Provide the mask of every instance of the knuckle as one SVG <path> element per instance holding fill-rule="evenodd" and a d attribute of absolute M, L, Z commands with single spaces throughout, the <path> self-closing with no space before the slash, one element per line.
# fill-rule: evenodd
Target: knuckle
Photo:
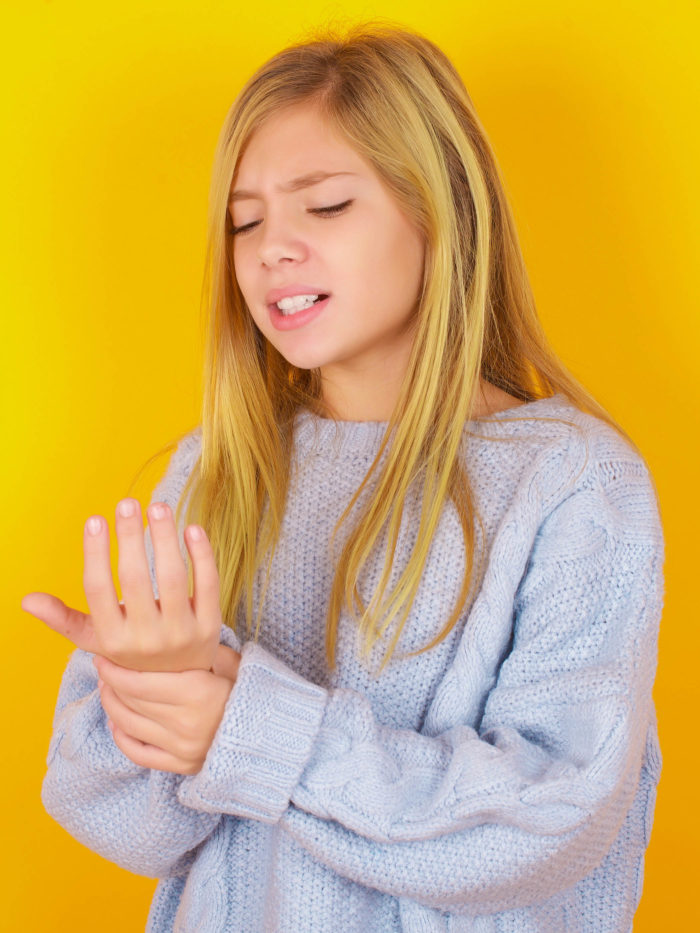
<path fill-rule="evenodd" d="M 153 658 L 162 653 L 164 645 L 162 640 L 158 638 L 156 634 L 149 628 L 144 631 L 140 631 L 138 639 L 135 644 L 135 651 L 141 656 L 148 659 Z"/>
<path fill-rule="evenodd" d="M 167 637 L 167 642 L 169 650 L 176 653 L 183 651 L 191 647 L 192 641 L 186 629 L 173 620 L 171 621 Z"/>
<path fill-rule="evenodd" d="M 190 712 L 182 716 L 181 726 L 183 735 L 183 741 L 190 750 L 195 746 L 198 738 L 198 718 Z"/>
<path fill-rule="evenodd" d="M 181 774 L 192 775 L 197 774 L 200 769 L 199 763 L 194 761 L 190 762 L 183 762 L 179 770 Z"/>
<path fill-rule="evenodd" d="M 200 572 L 200 581 L 203 586 L 212 589 L 218 589 L 219 585 L 219 574 L 216 567 L 213 563 L 202 568 Z"/>
<path fill-rule="evenodd" d="M 207 636 L 207 642 L 209 643 L 216 636 L 217 638 L 221 628 L 221 621 L 219 617 L 212 615 L 203 620 L 203 629 Z"/>
<path fill-rule="evenodd" d="M 199 743 L 194 740 L 189 740 L 183 747 L 182 757 L 193 766 L 201 759 L 201 749 Z"/>
<path fill-rule="evenodd" d="M 156 571 L 159 583 L 160 589 L 181 589 L 186 580 L 186 575 L 184 566 L 179 567 L 168 564 L 163 567 L 157 566 Z"/>
<path fill-rule="evenodd" d="M 148 753 L 123 743 L 119 746 L 124 753 L 132 762 L 141 767 L 146 768 L 150 768 L 150 761 Z"/>
<path fill-rule="evenodd" d="M 99 649 L 99 653 L 114 659 L 120 656 L 122 649 L 122 641 L 118 634 L 112 628 L 108 628 L 97 632 L 97 640 Z"/>
<path fill-rule="evenodd" d="M 146 578 L 145 569 L 131 563 L 120 563 L 118 569 L 119 578 L 122 585 L 131 586 L 143 583 Z"/>
<path fill-rule="evenodd" d="M 83 577 L 83 586 L 85 594 L 89 598 L 103 595 L 105 588 L 105 584 L 103 580 L 90 574 L 85 574 Z"/>

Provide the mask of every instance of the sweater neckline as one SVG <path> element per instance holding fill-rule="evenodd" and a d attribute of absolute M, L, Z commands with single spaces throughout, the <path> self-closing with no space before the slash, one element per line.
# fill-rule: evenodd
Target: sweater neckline
<path fill-rule="evenodd" d="M 305 453 L 320 453 L 332 449 L 335 455 L 347 455 L 376 454 L 386 431 L 388 421 L 337 421 L 319 416 L 306 409 L 302 409 L 297 413 L 295 421 L 295 444 L 298 451 Z M 562 392 L 554 395 L 497 411 L 487 416 L 487 420 L 473 419 L 465 422 L 465 429 L 473 430 L 483 425 L 487 427 L 491 422 L 505 420 L 515 417 L 525 419 L 540 416 L 558 408 L 563 404 L 570 404 Z"/>

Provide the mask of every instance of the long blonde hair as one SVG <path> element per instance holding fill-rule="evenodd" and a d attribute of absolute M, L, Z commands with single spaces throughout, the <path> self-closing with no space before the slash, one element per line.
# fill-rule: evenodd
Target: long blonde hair
<path fill-rule="evenodd" d="M 322 413 L 319 372 L 300 370 L 288 363 L 255 328 L 235 278 L 227 203 L 231 183 L 246 141 L 264 121 L 292 104 L 313 102 L 372 166 L 425 237 L 426 259 L 413 348 L 403 385 L 380 450 L 335 530 L 346 522 L 363 488 L 373 483 L 368 506 L 347 532 L 335 569 L 327 616 L 327 660 L 334 666 L 339 615 L 345 609 L 356 617 L 367 651 L 394 626 L 384 664 L 390 659 L 412 605 L 440 515 L 449 501 L 455 507 L 463 532 L 466 560 L 461 596 L 438 636 L 420 650 L 427 650 L 447 635 L 461 615 L 481 573 L 475 557 L 475 524 L 479 519 L 460 451 L 466 422 L 474 417 L 481 378 L 526 402 L 563 392 L 575 406 L 608 422 L 636 448 L 624 431 L 559 361 L 541 329 L 511 212 L 492 150 L 459 74 L 442 51 L 427 39 L 407 29 L 374 22 L 353 27 L 343 33 L 325 31 L 272 57 L 245 84 L 225 119 L 216 151 L 210 194 L 205 289 L 209 318 L 204 374 L 201 453 L 178 504 L 177 521 L 187 498 L 187 522 L 202 523 L 212 544 L 219 569 L 222 617 L 232 626 L 244 606 L 248 634 L 259 631 L 262 603 L 253 611 L 253 582 L 259 571 L 269 571 L 282 520 L 290 468 L 295 413 L 303 406 Z M 413 550 L 394 587 L 388 588 L 404 504 L 417 483 L 422 499 L 421 519 Z M 363 568 L 385 534 L 387 543 L 380 583 L 366 606 L 357 585 Z"/>

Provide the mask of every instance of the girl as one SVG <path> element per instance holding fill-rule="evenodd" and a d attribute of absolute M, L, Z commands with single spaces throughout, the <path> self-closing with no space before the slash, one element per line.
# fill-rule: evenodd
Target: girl
<path fill-rule="evenodd" d="M 261 67 L 235 100 L 221 132 L 211 187 L 208 268 L 211 316 L 201 425 L 182 439 L 149 508 L 145 540 L 138 501 L 126 498 L 116 509 L 121 605 L 110 573 L 108 528 L 100 515 L 88 519 L 84 540 L 87 616 L 47 594 L 29 594 L 22 606 L 76 643 L 59 695 L 43 793 L 45 806 L 77 839 L 131 871 L 161 878 L 147 924 L 150 931 L 576 931 L 628 933 L 639 898 L 660 765 L 652 692 L 663 589 L 663 538 L 653 481 L 636 446 L 558 361 L 542 333 L 494 156 L 457 72 L 438 47 L 410 31 L 369 25 L 286 49 Z"/>

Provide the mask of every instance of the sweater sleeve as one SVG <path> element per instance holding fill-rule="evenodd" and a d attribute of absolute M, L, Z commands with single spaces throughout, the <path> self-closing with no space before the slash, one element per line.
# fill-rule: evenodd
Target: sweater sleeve
<path fill-rule="evenodd" d="M 540 523 L 514 603 L 512 643 L 485 701 L 479 728 L 458 724 L 435 736 L 378 723 L 367 697 L 348 689 L 323 689 L 304 680 L 258 645 L 245 644 L 238 680 L 203 770 L 181 782 L 179 800 L 205 812 L 225 812 L 280 824 L 312 856 L 347 879 L 423 906 L 451 913 L 491 913 L 533 904 L 568 888 L 595 869 L 611 846 L 631 806 L 639 783 L 648 730 L 653 719 L 651 691 L 656 666 L 657 634 L 663 599 L 663 538 L 654 489 L 644 463 L 633 460 L 592 464 L 584 481 Z"/>
<path fill-rule="evenodd" d="M 164 878 L 186 873 L 197 845 L 212 833 L 221 816 L 209 813 L 198 813 L 178 803 L 176 792 L 183 775 L 142 768 L 129 760 L 114 743 L 101 704 L 92 654 L 77 649 L 71 657 L 60 688 L 47 762 L 48 768 L 42 787 L 42 801 L 48 813 L 80 842 L 104 857 L 133 872 L 151 877 Z"/>
<path fill-rule="evenodd" d="M 162 878 L 185 873 L 191 863 L 195 848 L 212 833 L 221 818 L 219 814 L 197 812 L 179 803 L 176 791 L 184 776 L 143 768 L 133 763 L 117 747 L 108 728 L 97 687 L 98 676 L 90 653 L 77 649 L 71 657 L 60 687 L 41 798 L 47 811 L 80 842 L 123 867 L 139 874 Z M 189 435 L 177 449 L 160 484 L 155 489 L 151 501 L 166 501 L 174 509 L 196 453 L 196 437 Z M 146 542 L 153 588 L 157 594 L 152 547 L 147 533 Z M 237 648 L 237 641 L 229 629 L 222 627 L 221 641 Z"/>

